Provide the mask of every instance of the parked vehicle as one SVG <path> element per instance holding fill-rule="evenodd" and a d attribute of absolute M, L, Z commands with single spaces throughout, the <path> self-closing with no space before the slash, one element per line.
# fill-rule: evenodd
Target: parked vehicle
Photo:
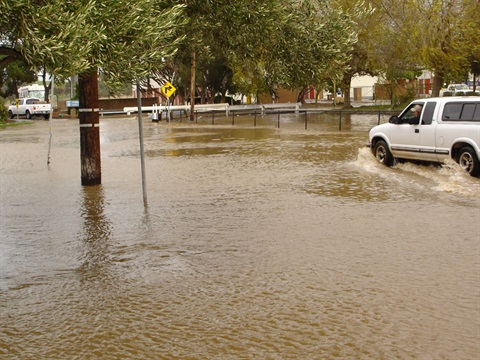
<path fill-rule="evenodd" d="M 442 90 L 440 95 L 443 96 L 461 96 L 474 95 L 476 96 L 480 95 L 480 93 L 477 89 L 475 92 L 471 89 L 465 84 L 449 84 L 446 89 Z"/>
<path fill-rule="evenodd" d="M 401 159 L 441 163 L 450 157 L 454 160 L 466 171 L 473 176 L 478 176 L 480 172 L 480 97 L 474 96 L 470 97 L 447 97 L 423 99 L 414 101 L 405 108 L 399 116 L 393 116 L 389 119 L 389 123 L 378 125 L 371 129 L 369 133 L 369 145 L 378 162 L 392 167 L 397 159 Z M 415 111 L 419 111 L 418 116 L 414 116 Z"/>
<path fill-rule="evenodd" d="M 30 85 L 25 86 L 18 88 L 19 98 L 44 98 L 45 90 L 44 86 L 35 83 Z"/>
<path fill-rule="evenodd" d="M 26 116 L 29 120 L 34 116 L 42 116 L 46 119 L 48 119 L 50 115 L 51 109 L 51 105 L 37 98 L 24 98 L 20 99 L 17 99 L 16 102 L 9 106 L 8 110 L 10 119 L 12 119 L 16 116 Z"/>

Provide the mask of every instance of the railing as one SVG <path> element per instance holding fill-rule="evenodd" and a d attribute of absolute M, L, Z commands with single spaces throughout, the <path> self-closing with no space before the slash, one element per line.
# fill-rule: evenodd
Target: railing
<path fill-rule="evenodd" d="M 253 126 L 257 127 L 257 117 L 276 116 L 275 127 L 280 129 L 282 122 L 282 115 L 288 115 L 295 114 L 303 117 L 304 128 L 308 129 L 309 123 L 313 123 L 310 118 L 320 114 L 329 114 L 330 118 L 334 114 L 338 114 L 338 130 L 342 132 L 342 127 L 346 121 L 345 118 L 351 117 L 351 115 L 374 115 L 377 119 L 376 123 L 380 124 L 383 118 L 398 114 L 398 111 L 386 110 L 327 109 L 315 108 L 301 108 L 301 104 L 297 103 L 277 104 L 230 105 L 226 103 L 219 104 L 209 104 L 195 105 L 195 124 L 200 120 L 210 119 L 210 123 L 214 126 L 216 117 L 220 122 L 225 123 L 225 120 L 231 117 L 231 125 L 235 125 L 236 119 L 242 116 L 249 116 L 253 117 Z M 190 105 L 183 105 L 161 106 L 156 105 L 142 108 L 143 112 L 151 112 L 150 116 L 154 122 L 162 119 L 162 114 L 165 113 L 167 121 L 183 120 L 183 114 L 186 119 L 190 109 Z M 124 108 L 124 113 L 130 115 L 138 111 L 137 107 Z M 204 117 L 207 113 L 210 117 Z"/>
<path fill-rule="evenodd" d="M 272 104 L 250 105 L 230 105 L 227 103 L 218 103 L 214 104 L 199 104 L 194 106 L 195 112 L 202 112 L 225 111 L 227 117 L 230 111 L 236 112 L 243 111 L 259 110 L 262 114 L 266 111 L 273 109 L 296 109 L 297 112 L 302 104 L 298 103 Z M 190 105 L 172 105 L 168 106 L 164 105 L 155 105 L 151 106 L 142 107 L 142 112 L 149 112 L 156 113 L 181 111 L 185 112 L 190 111 Z M 124 107 L 122 111 L 128 115 L 138 112 L 138 107 Z"/>

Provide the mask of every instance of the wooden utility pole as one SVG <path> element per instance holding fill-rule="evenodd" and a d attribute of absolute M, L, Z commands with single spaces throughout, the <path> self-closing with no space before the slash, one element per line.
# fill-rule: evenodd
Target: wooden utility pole
<path fill-rule="evenodd" d="M 98 88 L 98 80 L 97 69 L 79 75 L 79 113 L 80 135 L 81 171 L 81 184 L 85 186 L 97 185 L 101 184 L 101 168 L 100 145 L 99 111 Z"/>

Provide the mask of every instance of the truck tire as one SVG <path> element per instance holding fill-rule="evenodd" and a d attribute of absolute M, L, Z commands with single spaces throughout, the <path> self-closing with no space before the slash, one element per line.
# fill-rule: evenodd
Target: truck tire
<path fill-rule="evenodd" d="M 14 118 L 14 116 L 13 112 L 9 110 L 8 112 L 9 114 L 9 118 L 12 119 Z"/>
<path fill-rule="evenodd" d="M 26 110 L 26 118 L 28 119 L 32 119 L 32 116 L 29 110 Z"/>
<path fill-rule="evenodd" d="M 394 162 L 394 158 L 389 149 L 388 146 L 385 141 L 381 140 L 380 140 L 375 143 L 375 145 L 373 149 L 373 153 L 376 158 L 378 162 L 387 166 L 393 166 Z"/>
<path fill-rule="evenodd" d="M 479 160 L 476 155 L 474 150 L 470 146 L 466 146 L 461 148 L 457 156 L 456 160 L 460 167 L 472 176 L 477 177 L 480 173 L 480 165 Z"/>

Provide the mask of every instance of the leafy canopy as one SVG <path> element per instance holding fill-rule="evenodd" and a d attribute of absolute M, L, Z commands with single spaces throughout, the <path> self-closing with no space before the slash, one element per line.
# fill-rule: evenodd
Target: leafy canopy
<path fill-rule="evenodd" d="M 182 16 L 184 7 L 180 5 L 166 7 L 165 1 L 157 0 L 84 0 L 0 0 L 0 37 L 0 55 L 12 56 L 12 50 L 16 57 L 20 56 L 35 68 L 42 68 L 58 76 L 68 76 L 100 68 L 112 84 L 118 83 L 145 76 L 165 58 L 173 55 L 183 38 L 182 31 L 185 22 Z"/>

